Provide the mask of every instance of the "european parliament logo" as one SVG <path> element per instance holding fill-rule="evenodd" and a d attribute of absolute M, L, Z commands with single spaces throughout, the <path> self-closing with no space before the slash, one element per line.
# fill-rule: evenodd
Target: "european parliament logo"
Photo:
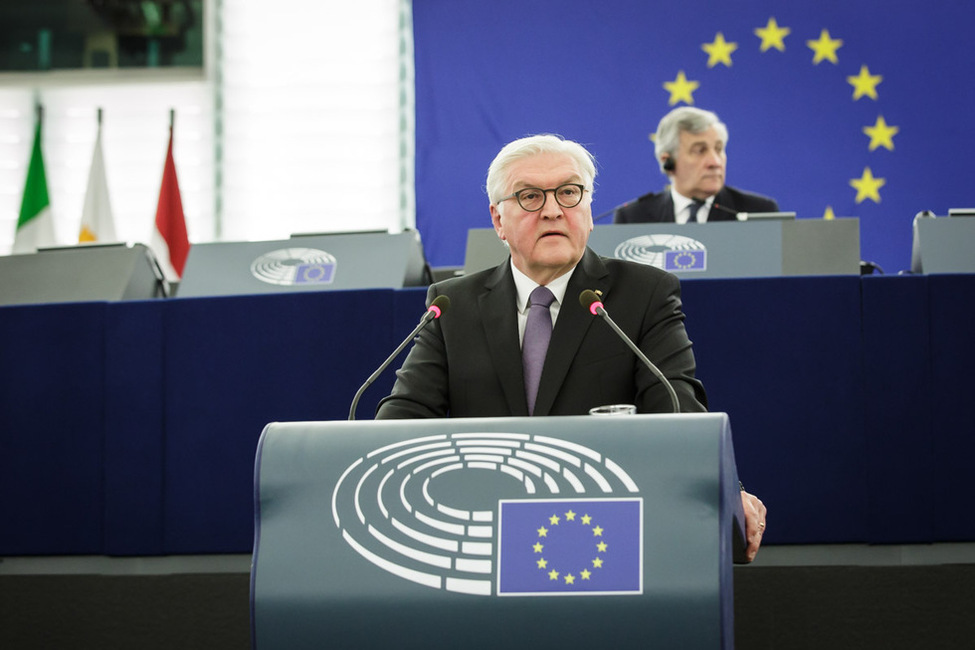
<path fill-rule="evenodd" d="M 302 284 L 329 284 L 333 282 L 337 266 L 337 259 L 328 252 L 316 249 L 293 247 L 271 251 L 262 255 L 253 261 L 250 268 L 253 277 L 265 283 L 283 286 L 292 286 Z"/>
<path fill-rule="evenodd" d="M 635 595 L 643 592 L 643 502 L 636 484 L 623 467 L 593 448 L 553 437 L 520 433 L 484 432 L 435 435 L 397 442 L 370 452 L 347 467 L 333 489 L 331 505 L 333 520 L 346 543 L 363 559 L 398 578 L 435 589 L 476 596 L 600 595 Z"/>
<path fill-rule="evenodd" d="M 707 267 L 707 248 L 702 242 L 686 236 L 666 233 L 655 233 L 628 239 L 618 244 L 614 253 L 617 258 L 653 266 L 670 272 L 705 271 Z"/>

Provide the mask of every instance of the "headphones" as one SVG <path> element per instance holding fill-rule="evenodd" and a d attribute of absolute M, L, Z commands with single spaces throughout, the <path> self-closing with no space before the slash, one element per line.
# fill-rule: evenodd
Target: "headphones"
<path fill-rule="evenodd" d="M 675 162 L 672 157 L 668 155 L 662 162 L 662 169 L 666 172 L 673 172 L 675 169 Z"/>

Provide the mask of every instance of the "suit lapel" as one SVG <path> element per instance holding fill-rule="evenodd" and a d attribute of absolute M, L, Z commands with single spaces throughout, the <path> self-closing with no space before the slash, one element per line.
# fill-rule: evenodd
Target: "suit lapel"
<path fill-rule="evenodd" d="M 676 223 L 675 205 L 672 194 L 670 190 L 670 186 L 667 186 L 665 190 L 664 202 L 665 206 L 664 214 L 666 215 L 665 222 L 672 223 Z"/>
<path fill-rule="evenodd" d="M 528 409 L 524 386 L 524 379 L 519 340 L 516 306 L 517 297 L 509 261 L 507 260 L 490 275 L 478 300 L 479 317 L 484 329 L 484 334 L 509 410 L 513 416 L 528 416 Z"/>
<path fill-rule="evenodd" d="M 718 204 L 732 209 L 736 211 L 740 209 L 736 203 L 732 194 L 728 191 L 726 187 L 723 187 L 715 196 L 715 200 Z"/>
<path fill-rule="evenodd" d="M 536 400 L 534 415 L 549 415 L 573 361 L 585 337 L 595 318 L 590 312 L 581 306 L 578 299 L 582 291 L 590 289 L 601 293 L 604 299 L 609 290 L 608 273 L 605 266 L 596 254 L 587 248 L 586 252 L 570 279 L 552 335 Z"/>

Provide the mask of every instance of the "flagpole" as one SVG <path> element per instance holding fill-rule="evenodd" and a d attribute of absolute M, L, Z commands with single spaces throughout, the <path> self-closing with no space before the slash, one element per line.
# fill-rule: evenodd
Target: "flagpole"
<path fill-rule="evenodd" d="M 15 254 L 36 252 L 40 247 L 56 246 L 57 240 L 53 226 L 53 218 L 51 210 L 43 159 L 42 134 L 43 110 L 39 94 L 35 91 L 35 112 L 37 120 L 33 130 L 33 141 L 27 167 L 23 194 L 13 242 L 12 252 Z"/>
<path fill-rule="evenodd" d="M 175 110 L 170 108 L 170 135 L 156 212 L 155 225 L 151 238 L 152 246 L 171 286 L 180 279 L 190 248 L 179 190 L 173 153 L 173 129 L 175 118 Z"/>

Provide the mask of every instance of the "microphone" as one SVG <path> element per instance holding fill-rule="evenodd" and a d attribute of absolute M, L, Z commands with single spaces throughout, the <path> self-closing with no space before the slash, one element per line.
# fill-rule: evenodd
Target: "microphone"
<path fill-rule="evenodd" d="M 669 381 L 662 373 L 618 326 L 607 313 L 598 295 L 593 290 L 584 290 L 579 297 L 581 305 L 589 310 L 593 315 L 602 317 L 617 334 L 667 389 L 672 403 L 674 413 L 680 413 L 679 402 L 675 390 Z"/>
<path fill-rule="evenodd" d="M 726 213 L 734 215 L 738 221 L 744 221 L 748 219 L 748 212 L 740 212 L 724 206 L 715 202 L 712 204 L 712 208 L 720 210 Z"/>
<path fill-rule="evenodd" d="M 415 336 L 430 322 L 440 317 L 450 304 L 450 298 L 445 295 L 438 295 L 430 305 L 417 326 L 402 342 L 386 360 L 374 371 L 357 391 L 350 406 L 349 421 L 355 420 L 355 413 L 358 402 L 365 391 L 391 363 Z"/>

